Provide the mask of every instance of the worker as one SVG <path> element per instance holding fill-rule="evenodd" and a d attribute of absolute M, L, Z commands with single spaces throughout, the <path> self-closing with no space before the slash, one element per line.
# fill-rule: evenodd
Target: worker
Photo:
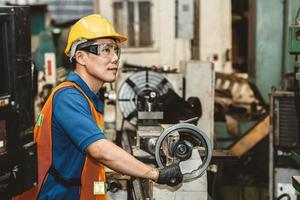
<path fill-rule="evenodd" d="M 158 183 L 173 186 L 180 184 L 183 176 L 177 163 L 162 169 L 157 169 L 138 160 L 118 146 L 108 140 L 103 131 L 103 104 L 99 98 L 99 91 L 103 84 L 115 81 L 118 68 L 121 51 L 119 44 L 127 40 L 127 38 L 117 33 L 114 28 L 106 19 L 99 15 L 89 15 L 76 22 L 72 27 L 69 34 L 65 53 L 69 58 L 73 66 L 73 71 L 67 76 L 67 81 L 60 84 L 52 91 L 39 116 L 34 129 L 34 135 L 38 145 L 38 181 L 37 186 L 13 199 L 18 200 L 32 199 L 47 200 L 95 200 L 103 200 L 107 198 L 104 166 L 126 175 L 149 179 Z"/>

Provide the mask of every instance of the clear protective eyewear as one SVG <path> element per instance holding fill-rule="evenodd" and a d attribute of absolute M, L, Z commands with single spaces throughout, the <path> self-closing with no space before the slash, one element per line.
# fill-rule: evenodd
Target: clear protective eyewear
<path fill-rule="evenodd" d="M 81 48 L 78 50 L 82 50 L 87 52 L 92 53 L 96 55 L 107 57 L 109 57 L 113 56 L 113 53 L 117 55 L 118 58 L 120 58 L 121 50 L 119 46 L 115 44 L 103 43 L 99 44 L 92 44 L 92 45 Z"/>

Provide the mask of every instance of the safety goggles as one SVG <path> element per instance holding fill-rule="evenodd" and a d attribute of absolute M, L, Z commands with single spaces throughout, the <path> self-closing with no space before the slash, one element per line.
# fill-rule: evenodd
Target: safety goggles
<path fill-rule="evenodd" d="M 112 44 L 102 43 L 100 44 L 93 44 L 79 49 L 93 54 L 105 57 L 110 57 L 114 55 L 112 54 L 116 54 L 118 58 L 120 58 L 121 50 L 119 46 L 115 44 Z"/>

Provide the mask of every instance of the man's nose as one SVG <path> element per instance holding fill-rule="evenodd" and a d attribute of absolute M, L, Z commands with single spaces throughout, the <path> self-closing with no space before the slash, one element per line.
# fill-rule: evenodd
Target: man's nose
<path fill-rule="evenodd" d="M 115 51 L 113 51 L 112 54 L 112 58 L 113 62 L 118 62 L 119 60 L 120 59 Z"/>

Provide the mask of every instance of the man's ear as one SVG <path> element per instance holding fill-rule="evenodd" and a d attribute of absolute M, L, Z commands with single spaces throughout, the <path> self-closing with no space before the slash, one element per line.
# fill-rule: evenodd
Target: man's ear
<path fill-rule="evenodd" d="M 86 64 L 85 59 L 86 61 L 86 55 L 87 57 L 86 53 L 85 53 L 82 51 L 76 51 L 74 56 L 76 60 L 76 62 L 83 66 L 87 65 Z"/>

